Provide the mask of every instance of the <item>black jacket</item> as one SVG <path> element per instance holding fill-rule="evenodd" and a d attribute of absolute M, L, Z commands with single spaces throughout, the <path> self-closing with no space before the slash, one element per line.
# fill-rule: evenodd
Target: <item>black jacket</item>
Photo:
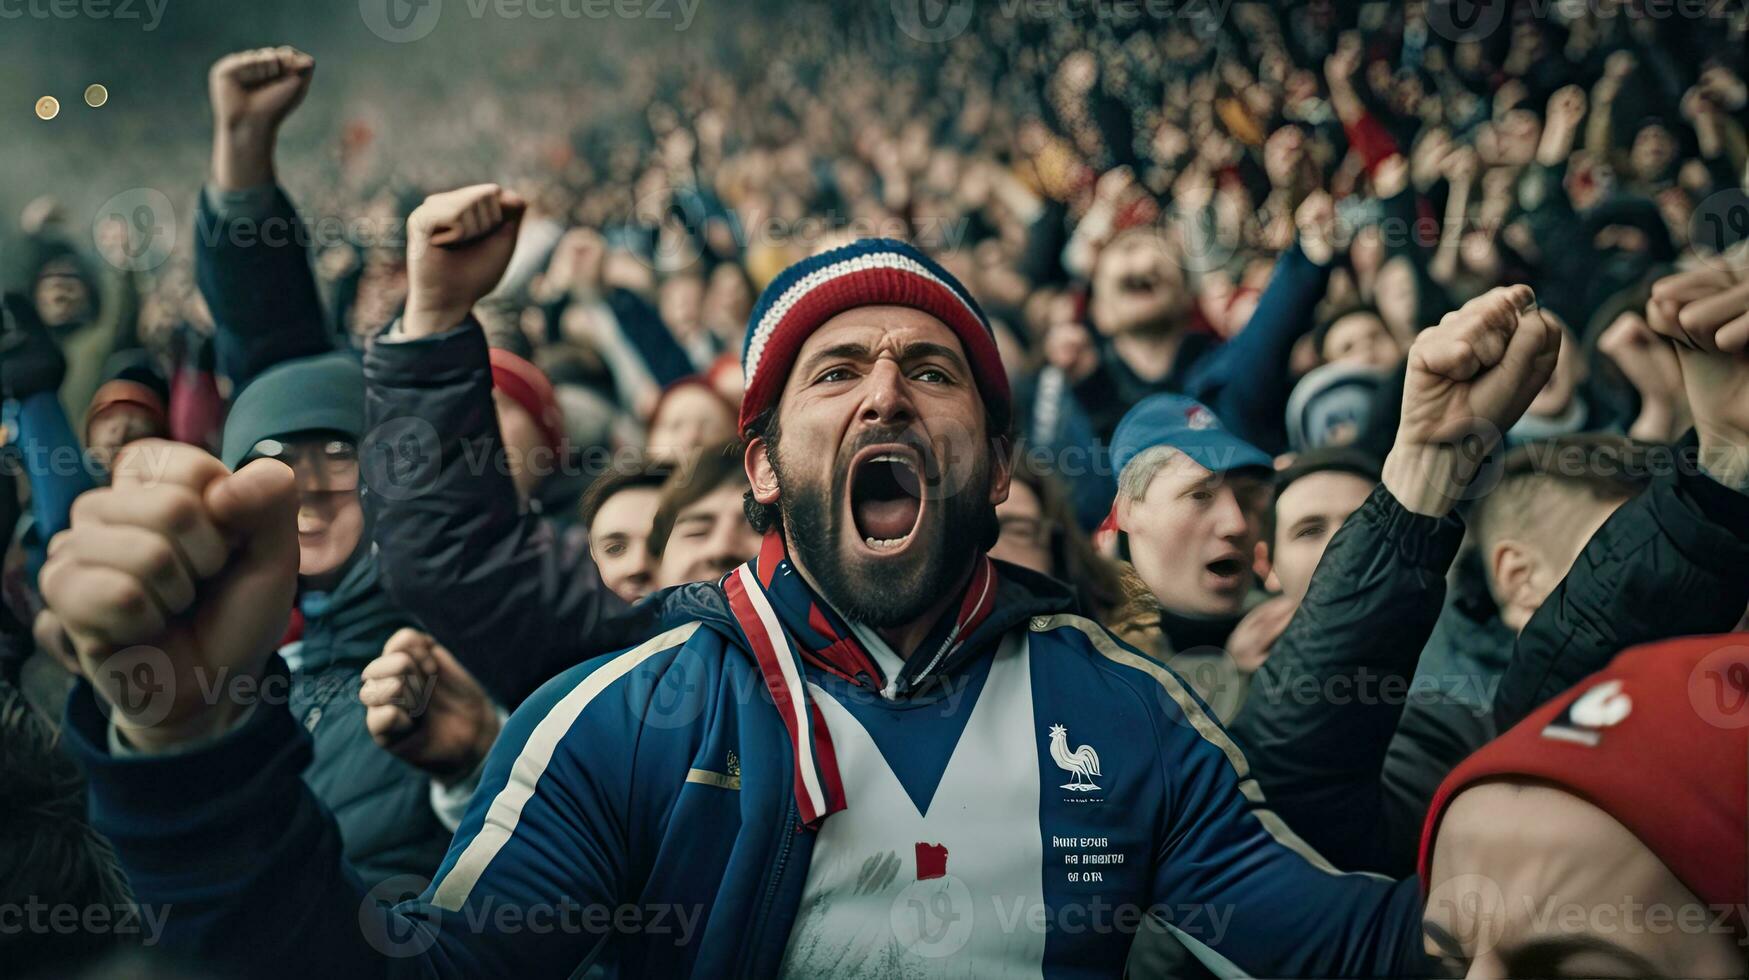
<path fill-rule="evenodd" d="M 1300 607 L 1252 683 L 1248 699 L 1230 727 L 1265 794 L 1284 821 L 1334 865 L 1345 870 L 1371 870 L 1399 876 L 1413 872 L 1392 861 L 1387 829 L 1416 823 L 1425 803 L 1400 777 L 1421 767 L 1415 758 L 1387 768 L 1384 754 L 1398 728 L 1411 677 L 1443 606 L 1446 573 L 1463 539 L 1463 524 L 1453 515 L 1438 520 L 1409 512 L 1381 485 L 1331 539 Z"/>
<path fill-rule="evenodd" d="M 585 528 L 562 526 L 523 508 L 511 480 L 496 419 L 486 339 L 472 319 L 439 336 L 401 342 L 386 336 L 370 347 L 365 357 L 367 434 L 361 449 L 365 504 L 385 588 L 391 597 L 459 658 L 503 707 L 514 708 L 547 679 L 588 658 L 631 646 L 650 626 L 647 614 L 626 615 L 629 606 L 604 584 L 589 553 Z"/>
<path fill-rule="evenodd" d="M 362 668 L 380 654 L 388 637 L 410 619 L 394 607 L 378 585 L 375 566 L 366 555 L 359 555 L 330 593 L 305 592 L 298 600 L 305 621 L 301 638 L 281 652 L 292 667 L 288 706 L 292 715 L 313 737 L 313 756 L 303 780 L 337 819 L 347 860 L 370 885 L 394 875 L 433 875 L 446 850 L 450 836 L 432 811 L 428 778 L 378 746 L 368 733 L 359 694 Z"/>
<path fill-rule="evenodd" d="M 1274 808 L 1299 835 L 1338 867 L 1401 876 L 1413 873 L 1425 809 L 1443 777 L 1473 750 L 1547 700 L 1607 664 L 1623 648 L 1668 637 L 1729 631 L 1749 601 L 1749 499 L 1692 470 L 1657 479 L 1645 493 L 1619 508 L 1589 542 L 1572 569 L 1524 630 L 1499 683 L 1492 720 L 1452 689 L 1448 677 L 1417 677 L 1417 664 L 1441 611 L 1446 575 L 1462 539 L 1462 525 L 1454 516 L 1437 520 L 1410 514 L 1381 486 L 1331 540 L 1305 601 L 1255 680 L 1249 698 L 1230 728 Z M 1477 690 L 1487 690 L 1493 679 L 1475 678 Z"/>

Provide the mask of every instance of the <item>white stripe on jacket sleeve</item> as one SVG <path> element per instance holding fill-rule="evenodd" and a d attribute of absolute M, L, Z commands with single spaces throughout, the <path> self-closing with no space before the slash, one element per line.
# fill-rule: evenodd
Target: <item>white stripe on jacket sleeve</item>
<path fill-rule="evenodd" d="M 531 799 L 559 744 L 591 702 L 607 687 L 655 655 L 686 642 L 702 624 L 694 622 L 667 631 L 613 658 L 587 675 L 549 710 L 532 732 L 514 761 L 507 783 L 495 796 L 478 832 L 436 887 L 431 903 L 446 911 L 459 911 L 488 866 L 515 833 L 524 806 Z"/>

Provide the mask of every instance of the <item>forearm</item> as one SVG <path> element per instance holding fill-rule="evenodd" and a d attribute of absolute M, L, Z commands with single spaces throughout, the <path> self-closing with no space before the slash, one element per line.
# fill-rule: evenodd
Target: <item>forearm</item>
<path fill-rule="evenodd" d="M 1199 372 L 1190 385 L 1193 396 L 1204 399 L 1238 436 L 1270 452 L 1287 447 L 1283 423 L 1293 347 L 1313 326 L 1313 313 L 1328 284 L 1330 268 L 1309 259 L 1297 241 L 1277 261 L 1275 269 L 1246 328 L 1216 354 L 1206 372 Z"/>
<path fill-rule="evenodd" d="M 222 191 L 238 191 L 277 183 L 273 162 L 277 138 L 277 125 L 261 128 L 257 124 L 245 122 L 233 127 L 221 126 L 216 128 L 211 153 L 212 183 Z"/>
<path fill-rule="evenodd" d="M 1305 599 L 1252 685 L 1250 698 L 1232 725 L 1232 735 L 1251 761 L 1260 785 L 1287 822 L 1331 860 L 1345 868 L 1376 868 L 1382 860 L 1378 828 L 1385 817 L 1381 773 L 1402 713 L 1404 697 L 1443 605 L 1446 575 L 1463 538 L 1462 523 L 1455 518 L 1418 515 L 1382 486 L 1348 519 L 1327 548 Z"/>
<path fill-rule="evenodd" d="M 365 495 L 385 588 L 461 661 L 499 703 L 513 707 L 555 672 L 624 643 L 603 624 L 627 606 L 603 584 L 580 535 L 569 541 L 551 522 L 523 510 L 510 477 L 492 399 L 492 382 L 483 331 L 471 320 L 458 330 L 402 343 L 385 338 L 372 345 L 365 359 L 367 438 L 360 457 L 374 491 Z"/>
<path fill-rule="evenodd" d="M 195 250 L 197 283 L 213 315 L 215 347 L 219 368 L 239 389 L 260 372 L 285 361 L 330 350 L 335 345 L 327 329 L 309 260 L 309 234 L 290 199 L 275 185 L 263 185 L 241 190 L 223 191 L 210 187 L 203 189 L 197 213 Z"/>
<path fill-rule="evenodd" d="M 19 405 L 17 439 L 31 489 L 31 509 L 38 531 L 38 540 L 44 546 L 56 534 L 68 527 L 73 499 L 97 485 L 96 477 L 88 468 L 78 440 L 55 392 L 47 391 L 24 398 Z M 39 567 L 45 556 L 33 554 L 32 567 Z"/>
<path fill-rule="evenodd" d="M 387 976 L 397 962 L 411 974 L 417 961 L 390 960 L 374 954 L 362 939 L 359 916 L 365 890 L 343 860 L 337 825 L 304 785 L 300 774 L 311 758 L 311 740 L 283 706 L 261 705 L 240 728 L 206 745 L 183 753 L 124 757 L 108 751 L 108 721 L 89 687 L 82 682 L 69 702 L 64 741 L 87 775 L 92 826 L 110 841 L 142 911 L 142 925 L 165 950 L 254 977 Z M 290 682 L 280 665 L 264 681 Z M 156 928 L 144 919 L 157 915 Z"/>

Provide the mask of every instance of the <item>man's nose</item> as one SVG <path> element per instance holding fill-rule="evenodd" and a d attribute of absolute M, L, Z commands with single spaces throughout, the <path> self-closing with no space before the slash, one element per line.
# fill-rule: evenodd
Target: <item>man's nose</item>
<path fill-rule="evenodd" d="M 1216 520 L 1216 532 L 1221 538 L 1233 540 L 1241 539 L 1247 534 L 1249 527 L 1244 510 L 1239 501 L 1236 493 L 1231 486 L 1223 486 L 1219 493 L 1215 516 Z"/>
<path fill-rule="evenodd" d="M 903 374 L 896 362 L 888 358 L 881 358 L 875 362 L 864 382 L 864 398 L 859 418 L 864 422 L 877 425 L 909 422 L 916 414 Z"/>

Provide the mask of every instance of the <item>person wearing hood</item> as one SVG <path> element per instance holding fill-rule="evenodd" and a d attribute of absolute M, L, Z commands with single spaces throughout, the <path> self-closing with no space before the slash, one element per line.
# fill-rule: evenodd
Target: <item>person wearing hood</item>
<path fill-rule="evenodd" d="M 139 346 L 133 332 L 139 308 L 139 296 L 133 273 L 127 268 L 125 256 L 111 256 L 111 268 L 99 277 L 83 254 L 62 238 L 43 236 L 36 239 L 29 252 L 33 262 L 25 284 L 38 317 L 66 356 L 66 374 L 60 388 L 61 404 L 69 419 L 81 418 L 98 386 L 104 381 L 107 362 L 113 353 Z"/>
<path fill-rule="evenodd" d="M 441 858 L 449 836 L 430 808 L 428 778 L 377 746 L 366 729 L 360 675 L 397 630 L 413 623 L 381 587 L 361 501 L 357 447 L 365 427 L 363 368 L 354 354 L 336 352 L 291 361 L 265 371 L 235 399 L 223 433 L 222 462 L 234 469 L 261 457 L 281 460 L 294 472 L 297 488 L 298 590 L 293 619 L 302 633 L 279 649 L 291 671 L 289 710 L 314 741 L 313 759 L 303 780 L 337 818 L 346 856 L 370 884 L 397 874 L 431 875 Z"/>

